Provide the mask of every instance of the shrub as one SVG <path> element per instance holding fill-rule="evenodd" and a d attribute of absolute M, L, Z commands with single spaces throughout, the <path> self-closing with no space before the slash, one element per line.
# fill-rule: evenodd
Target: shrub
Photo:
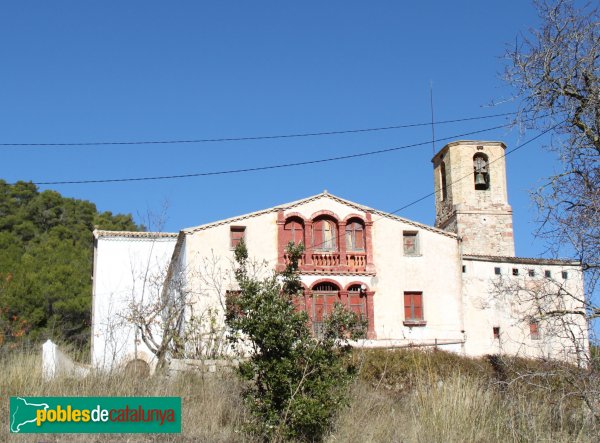
<path fill-rule="evenodd" d="M 316 337 L 311 333 L 306 312 L 297 312 L 292 301 L 302 290 L 298 274 L 298 262 L 303 250 L 302 246 L 288 245 L 290 262 L 285 271 L 262 280 L 251 277 L 248 272 L 248 251 L 241 241 L 235 252 L 237 264 L 235 275 L 241 291 L 227 303 L 226 322 L 232 332 L 230 338 L 235 346 L 250 346 L 250 358 L 241 364 L 239 370 L 242 377 L 251 382 L 243 395 L 253 419 L 249 424 L 249 431 L 266 441 L 281 441 L 285 439 L 293 439 L 307 441 L 320 441 L 329 428 L 336 413 L 342 405 L 347 404 L 347 387 L 355 372 L 349 358 L 351 354 L 347 339 L 358 338 L 365 329 L 354 314 L 337 305 L 326 321 L 322 336 Z"/>

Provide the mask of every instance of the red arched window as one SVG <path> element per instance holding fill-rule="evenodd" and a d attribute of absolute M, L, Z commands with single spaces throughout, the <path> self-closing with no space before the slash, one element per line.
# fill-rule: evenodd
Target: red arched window
<path fill-rule="evenodd" d="M 335 303 L 341 302 L 340 301 L 339 287 L 335 284 L 330 282 L 323 282 L 314 286 L 312 290 L 312 311 L 313 331 L 317 336 L 321 336 L 323 332 L 323 321 L 332 313 Z"/>
<path fill-rule="evenodd" d="M 313 249 L 319 251 L 333 251 L 337 250 L 336 237 L 336 225 L 334 221 L 329 219 L 319 219 L 313 223 Z"/>
<path fill-rule="evenodd" d="M 364 228 L 361 222 L 357 221 L 350 221 L 346 227 L 346 247 L 348 251 L 365 251 L 364 232 Z"/>
<path fill-rule="evenodd" d="M 304 243 L 304 227 L 302 222 L 299 219 L 293 218 L 288 220 L 285 224 L 284 229 L 284 239 L 286 246 L 290 242 L 294 242 L 295 244 Z"/>
<path fill-rule="evenodd" d="M 367 320 L 367 313 L 366 292 L 362 289 L 360 284 L 349 286 L 348 291 L 348 306 L 351 311 L 358 315 L 361 320 Z"/>

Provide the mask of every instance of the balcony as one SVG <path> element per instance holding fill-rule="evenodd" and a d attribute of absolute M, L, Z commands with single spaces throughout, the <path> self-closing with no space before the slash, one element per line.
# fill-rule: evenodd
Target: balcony
<path fill-rule="evenodd" d="M 313 265 L 317 268 L 325 268 L 336 267 L 340 266 L 340 254 L 336 252 L 314 252 L 310 255 L 312 255 L 312 261 Z"/>
<path fill-rule="evenodd" d="M 353 270 L 358 271 L 366 271 L 367 257 L 365 252 L 348 252 L 346 255 L 346 262 L 348 267 Z"/>
<path fill-rule="evenodd" d="M 360 252 L 350 251 L 345 254 L 345 263 L 342 263 L 340 252 L 314 252 L 307 254 L 303 254 L 299 262 L 300 271 L 305 271 L 309 272 L 318 271 L 357 272 L 365 272 L 367 267 L 367 256 L 365 252 Z M 284 258 L 285 264 L 289 263 L 289 255 L 285 253 Z M 311 258 L 307 262 L 307 256 Z"/>

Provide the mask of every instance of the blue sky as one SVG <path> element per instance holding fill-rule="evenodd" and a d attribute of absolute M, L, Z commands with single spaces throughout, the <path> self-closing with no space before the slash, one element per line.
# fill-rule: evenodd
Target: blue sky
<path fill-rule="evenodd" d="M 536 25 L 537 15 L 529 1 L 361 2 L 356 1 L 300 2 L 158 2 L 154 1 L 100 2 L 63 1 L 3 2 L 0 7 L 0 143 L 34 143 L 156 140 L 233 137 L 341 130 L 426 122 L 431 120 L 429 89 L 433 83 L 436 121 L 515 111 L 516 104 L 500 78 L 506 45 L 514 44 L 516 34 Z M 134 214 L 140 222 L 147 211 L 157 212 L 168 201 L 165 230 L 172 231 L 302 198 L 328 189 L 333 194 L 390 212 L 432 191 L 431 144 L 371 157 L 263 172 L 163 181 L 45 186 L 68 196 L 94 201 L 100 209 Z M 431 127 L 343 135 L 224 143 L 36 148 L 0 147 L 0 177 L 12 183 L 17 180 L 50 181 L 171 175 L 293 162 L 357 153 L 431 140 Z M 542 149 L 543 138 L 508 157 L 509 200 L 513 207 L 518 256 L 543 256 L 545 244 L 533 238 L 535 213 L 527 193 L 558 167 L 555 157 Z M 436 138 L 449 137 L 507 123 L 505 118 L 436 125 Z M 502 129 L 467 137 L 503 141 L 511 148 L 538 134 Z M 434 220 L 433 197 L 398 214 L 430 225 Z"/>

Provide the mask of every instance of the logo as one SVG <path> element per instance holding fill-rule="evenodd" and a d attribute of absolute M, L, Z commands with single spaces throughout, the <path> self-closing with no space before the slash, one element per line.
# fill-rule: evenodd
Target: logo
<path fill-rule="evenodd" d="M 10 397 L 10 433 L 181 433 L 181 397 Z"/>

